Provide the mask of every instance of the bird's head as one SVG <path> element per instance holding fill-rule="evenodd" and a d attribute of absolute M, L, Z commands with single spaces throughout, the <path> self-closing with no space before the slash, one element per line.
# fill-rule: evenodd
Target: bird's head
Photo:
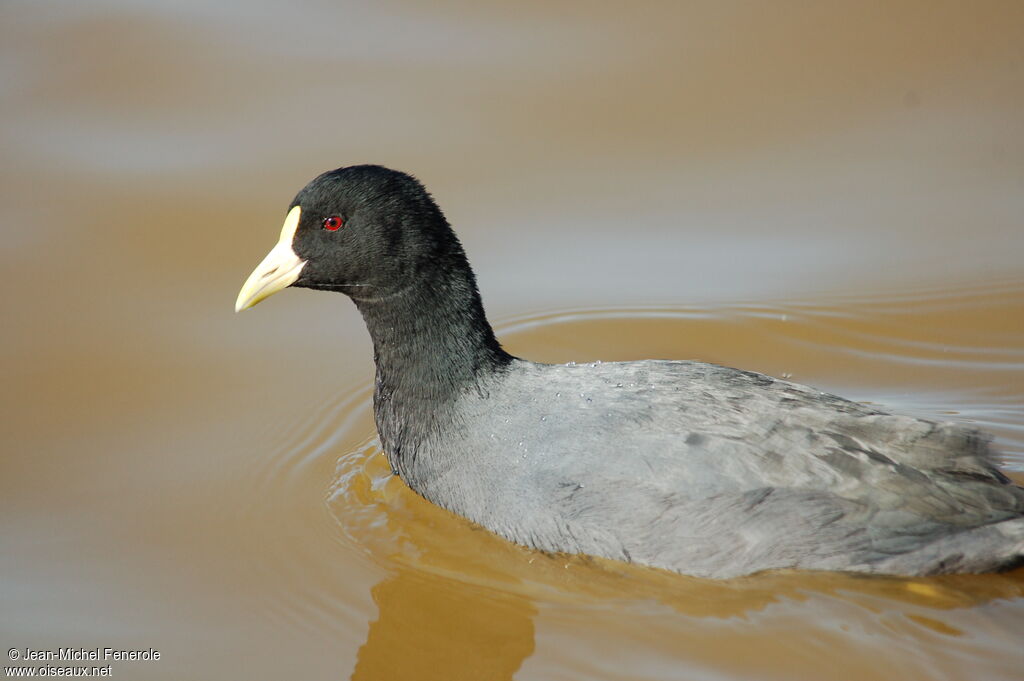
<path fill-rule="evenodd" d="M 423 275 L 447 264 L 450 258 L 464 258 L 461 247 L 440 210 L 420 183 L 409 175 L 379 166 L 359 165 L 329 171 L 315 178 L 298 193 L 290 205 L 278 242 L 245 282 L 236 300 L 235 311 L 243 311 L 288 286 L 341 291 L 355 298 L 378 298 L 426 280 Z"/>

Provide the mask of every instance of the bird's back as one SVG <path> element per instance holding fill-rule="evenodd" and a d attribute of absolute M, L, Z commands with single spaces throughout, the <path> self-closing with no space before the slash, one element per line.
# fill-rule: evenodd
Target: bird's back
<path fill-rule="evenodd" d="M 543 365 L 517 361 L 502 373 L 466 392 L 452 413 L 453 429 L 425 444 L 410 485 L 424 496 L 517 542 L 552 551 L 573 551 L 650 564 L 689 574 L 723 577 L 782 567 L 916 573 L 953 571 L 977 554 L 988 554 L 973 570 L 994 569 L 1024 552 L 1023 491 L 996 470 L 987 438 L 972 429 L 889 414 L 802 386 L 754 373 L 694 362 L 654 361 L 578 365 Z M 951 545 L 945 556 L 918 553 L 943 542 Z"/>

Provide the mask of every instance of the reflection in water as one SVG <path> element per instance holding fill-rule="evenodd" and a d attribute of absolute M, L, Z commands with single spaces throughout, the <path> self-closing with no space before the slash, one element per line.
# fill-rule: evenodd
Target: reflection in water
<path fill-rule="evenodd" d="M 1024 596 L 1024 569 L 1004 575 L 953 575 L 923 578 L 906 578 L 820 572 L 781 571 L 728 580 L 707 580 L 595 557 L 542 553 L 519 547 L 419 497 L 390 471 L 376 438 L 340 458 L 337 481 L 330 499 L 331 510 L 348 540 L 400 574 L 387 581 L 431 586 L 442 592 L 461 586 L 473 594 L 503 594 L 544 601 L 603 608 L 610 603 L 655 601 L 685 616 L 700 618 L 745 617 L 774 603 L 806 601 L 813 593 L 864 605 L 862 597 L 879 598 L 891 604 L 941 610 L 974 606 L 995 599 L 1010 599 Z M 402 587 L 392 587 L 388 593 L 401 593 Z M 401 601 L 411 605 L 415 597 Z M 388 606 L 401 607 L 397 600 Z"/>
<path fill-rule="evenodd" d="M 430 679 L 507 679 L 534 652 L 534 620 L 541 606 L 568 618 L 573 635 L 598 639 L 616 630 L 620 639 L 608 643 L 619 646 L 655 644 L 651 653 L 668 658 L 709 656 L 718 660 L 732 646 L 751 635 L 743 632 L 759 613 L 780 615 L 790 630 L 758 658 L 765 662 L 778 655 L 781 668 L 801 669 L 801 662 L 821 665 L 815 656 L 789 658 L 801 637 L 821 635 L 818 626 L 851 621 L 868 629 L 884 620 L 904 646 L 934 646 L 933 636 L 967 638 L 958 654 L 970 656 L 980 624 L 970 611 L 993 601 L 1024 598 L 1024 569 L 1007 575 L 968 575 L 910 579 L 822 573 L 771 573 L 727 581 L 703 580 L 599 559 L 534 553 L 510 544 L 422 500 L 389 473 L 382 453 L 372 443 L 343 458 L 339 473 L 344 481 L 332 494 L 332 509 L 346 532 L 394 573 L 370 590 L 379 612 L 359 653 L 353 679 L 425 678 Z M 858 635 L 847 630 L 833 634 L 838 651 L 895 645 L 892 639 L 874 641 L 875 634 Z M 565 652 L 563 663 L 584 668 L 586 663 Z M 731 620 L 735 631 L 712 633 Z M 820 621 L 804 620 L 815 611 Z M 634 623 L 622 632 L 623 621 Z"/>
<path fill-rule="evenodd" d="M 572 635 L 599 640 L 615 631 L 614 645 L 646 647 L 652 656 L 715 660 L 719 666 L 738 642 L 756 649 L 764 643 L 742 631 L 751 623 L 790 629 L 775 645 L 759 648 L 759 659 L 795 673 L 819 668 L 821 660 L 796 646 L 802 637 L 824 637 L 849 667 L 868 679 L 877 673 L 860 658 L 880 645 L 901 648 L 910 660 L 925 646 L 932 656 L 948 656 L 959 664 L 975 654 L 975 636 L 993 626 L 984 607 L 991 602 L 1024 600 L 1024 569 L 1002 575 L 962 575 L 911 579 L 827 573 L 778 572 L 725 581 L 704 580 L 601 559 L 537 553 L 515 546 L 420 498 L 392 474 L 376 439 L 371 436 L 339 458 L 329 506 L 346 543 L 386 568 L 389 575 L 370 590 L 379 612 L 359 653 L 353 679 L 418 678 L 508 678 L 535 653 L 537 618 L 556 628 L 571 621 Z M 840 348 L 820 345 L 815 338 L 856 337 L 866 365 L 892 364 L 891 383 L 913 382 L 913 361 L 901 363 L 898 356 L 927 344 L 929 303 L 918 303 L 912 323 L 903 301 L 849 303 L 841 316 L 823 306 L 739 307 L 723 309 L 574 310 L 511 320 L 502 336 L 513 351 L 554 361 L 583 356 L 626 358 L 639 351 L 624 341 L 640 328 L 655 341 L 724 349 L 710 339 L 726 339 L 739 330 L 765 339 L 749 362 L 757 368 L 782 360 L 806 378 Z M 941 369 L 944 375 L 974 374 L 997 354 L 1004 361 L 1009 351 L 953 343 L 954 331 L 944 337 L 958 361 Z M 991 395 L 1018 398 L 1023 361 L 1013 370 L 986 378 Z M 349 407 L 363 415 L 349 420 L 349 433 L 334 436 L 340 444 L 371 432 L 367 401 Z M 949 384 L 965 390 L 950 399 L 967 412 L 986 413 L 964 377 Z M 994 320 L 1020 302 L 990 291 L 985 304 Z M 564 650 L 556 654 L 571 668 L 585 669 L 587 662 Z M 986 635 L 989 646 L 1010 642 L 997 628 Z M 1003 439 L 1017 453 L 1024 446 L 1011 428 Z M 566 356 L 556 339 L 572 339 L 573 350 Z M 884 381 L 874 375 L 869 389 L 885 391 Z M 877 639 L 876 626 L 889 630 L 888 638 Z M 934 648 L 937 636 L 948 641 L 941 652 Z M 730 621 L 730 633 L 711 633 Z M 1024 461 L 1015 453 L 1010 460 L 1019 469 Z M 860 635 L 841 622 L 859 623 Z M 963 309 L 967 317 L 983 312 Z M 987 428 L 999 422 L 981 420 Z M 830 621 L 841 627 L 829 632 Z"/>
<path fill-rule="evenodd" d="M 370 624 L 367 641 L 360 649 L 352 679 L 356 681 L 413 678 L 425 681 L 472 681 L 482 679 L 501 681 L 511 678 L 534 649 L 533 617 L 536 609 L 528 597 L 507 592 L 476 588 L 458 580 L 431 575 L 411 569 L 400 569 L 396 575 L 374 586 L 371 591 L 379 610 L 378 619 Z"/>

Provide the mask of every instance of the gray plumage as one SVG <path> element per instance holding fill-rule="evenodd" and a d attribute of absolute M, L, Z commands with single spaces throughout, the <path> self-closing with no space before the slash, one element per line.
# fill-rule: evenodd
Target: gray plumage
<path fill-rule="evenodd" d="M 546 551 L 597 555 L 705 577 L 727 578 L 770 569 L 795 568 L 915 575 L 1002 570 L 1024 559 L 1024 493 L 997 470 L 988 437 L 973 429 L 890 414 L 803 386 L 755 373 L 695 362 L 661 361 L 546 366 L 511 357 L 501 348 L 487 322 L 471 270 L 459 242 L 429 194 L 410 176 L 376 166 L 355 166 L 325 173 L 306 186 L 291 204 L 302 209 L 291 244 L 255 272 L 239 297 L 242 308 L 292 281 L 295 286 L 344 292 L 355 302 L 373 339 L 376 368 L 375 416 L 383 447 L 394 470 L 420 495 L 512 541 Z"/>
<path fill-rule="evenodd" d="M 994 466 L 987 438 L 973 429 L 888 414 L 798 385 L 754 373 L 694 362 L 650 361 L 578 365 L 541 365 L 517 360 L 501 373 L 460 394 L 444 418 L 451 425 L 424 437 L 411 461 L 392 456 L 393 463 L 412 488 L 430 500 L 517 543 L 545 550 L 598 555 L 705 577 L 728 578 L 777 567 L 917 575 L 998 570 L 1024 554 L 1024 490 L 1011 484 Z M 385 431 L 398 419 L 378 400 L 378 417 Z"/>

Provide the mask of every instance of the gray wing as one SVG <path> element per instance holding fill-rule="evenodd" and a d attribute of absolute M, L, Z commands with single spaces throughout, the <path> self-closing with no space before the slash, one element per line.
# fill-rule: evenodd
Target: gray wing
<path fill-rule="evenodd" d="M 546 424 L 533 439 L 516 441 L 511 465 L 502 466 L 492 493 L 514 507 L 494 514 L 480 503 L 475 520 L 520 543 L 552 551 L 571 550 L 659 566 L 689 574 L 724 577 L 783 567 L 914 573 L 991 569 L 1024 553 L 1024 521 L 1012 521 L 1024 514 L 1024 493 L 997 470 L 987 437 L 973 429 L 889 414 L 802 386 L 754 373 L 690 362 L 640 362 L 596 367 L 544 367 L 518 378 L 534 383 L 534 417 Z M 510 440 L 531 426 L 509 417 L 507 434 L 495 424 L 491 438 Z M 560 457 L 560 449 L 585 454 Z"/>

